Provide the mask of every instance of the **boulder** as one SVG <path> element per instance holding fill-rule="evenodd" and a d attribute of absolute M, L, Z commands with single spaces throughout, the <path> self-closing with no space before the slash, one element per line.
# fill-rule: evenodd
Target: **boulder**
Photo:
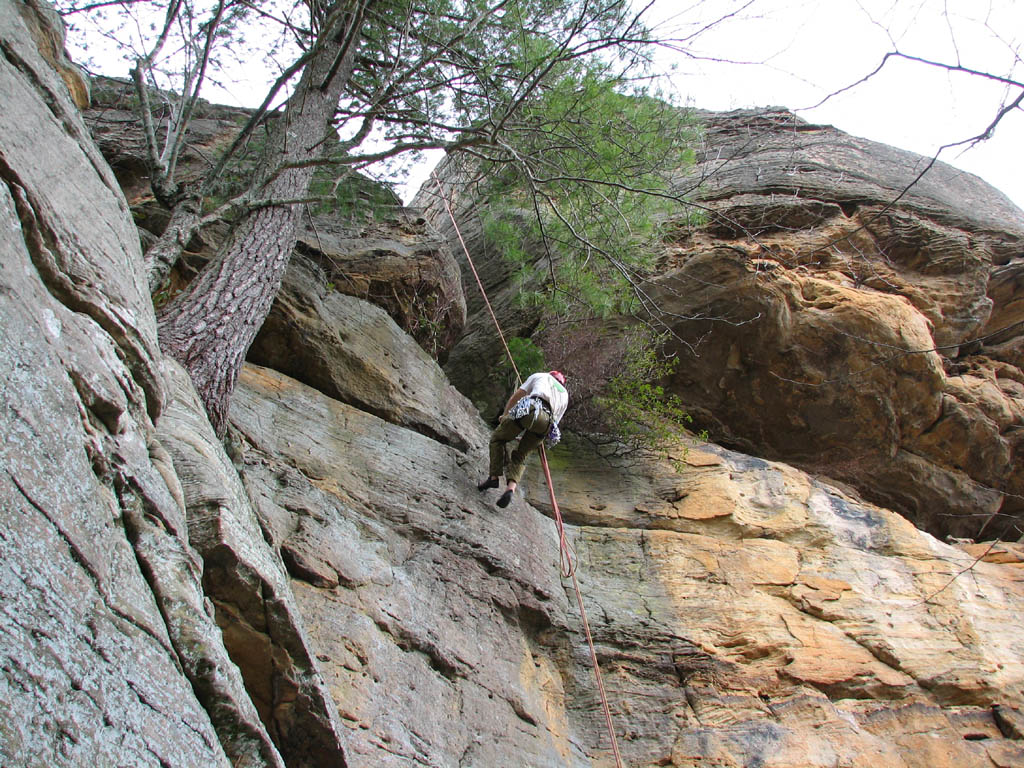
<path fill-rule="evenodd" d="M 275 368 L 319 390 L 324 394 L 461 449 L 467 448 L 465 433 L 453 415 L 464 408 L 464 398 L 450 385 L 425 351 L 393 320 L 394 316 L 375 305 L 335 289 L 343 275 L 325 270 L 319 262 L 297 253 L 289 267 L 280 292 L 269 315 L 247 355 L 248 361 Z"/>
<path fill-rule="evenodd" d="M 707 145 L 692 177 L 702 182 L 695 194 L 709 206 L 709 222 L 700 229 L 682 231 L 671 243 L 656 277 L 661 307 L 685 319 L 673 325 L 678 340 L 671 347 L 683 357 L 672 385 L 712 435 L 751 452 L 788 461 L 855 486 L 865 497 L 900 511 L 921 527 L 940 535 L 1005 534 L 1022 509 L 1020 368 L 1009 357 L 993 358 L 987 344 L 1013 345 L 1021 336 L 1015 299 L 1007 287 L 1023 275 L 1024 214 L 981 180 L 937 162 L 923 175 L 928 159 L 801 121 L 784 111 L 705 114 Z"/>
<path fill-rule="evenodd" d="M 320 267 L 330 290 L 365 300 L 381 308 L 430 355 L 443 363 L 462 332 L 466 317 L 466 307 L 458 265 L 447 244 L 423 218 L 401 211 L 370 220 L 360 227 L 353 227 L 336 216 L 320 215 L 307 220 L 299 237 L 296 251 Z M 288 281 L 293 286 L 303 278 Z"/>

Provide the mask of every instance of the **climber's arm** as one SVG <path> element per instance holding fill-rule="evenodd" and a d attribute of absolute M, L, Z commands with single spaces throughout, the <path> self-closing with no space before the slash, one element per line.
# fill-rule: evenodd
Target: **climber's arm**
<path fill-rule="evenodd" d="M 511 410 L 519 400 L 527 395 L 526 391 L 519 387 L 510 398 L 506 406 L 503 414 L 503 418 L 508 416 Z"/>

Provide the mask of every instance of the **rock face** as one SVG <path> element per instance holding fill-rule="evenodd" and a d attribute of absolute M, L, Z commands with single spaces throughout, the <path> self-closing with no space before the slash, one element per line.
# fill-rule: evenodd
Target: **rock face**
<path fill-rule="evenodd" d="M 180 484 L 152 427 L 166 402 L 151 301 L 138 277 L 141 260 L 137 235 L 116 182 L 92 142 L 63 82 L 38 54 L 13 2 L 0 2 L 0 95 L 0 216 L 3 220 L 0 332 L 2 343 L 2 532 L 0 536 L 0 669 L 0 689 L 5 713 L 0 731 L 0 762 L 9 765 L 280 765 L 258 721 L 206 607 L 200 581 L 201 563 L 189 544 Z"/>
<path fill-rule="evenodd" d="M 159 422 L 158 437 L 165 444 L 182 487 L 182 496 L 187 513 L 189 542 L 203 560 L 202 589 L 212 605 L 229 659 L 223 660 L 245 683 L 236 687 L 246 707 L 246 725 L 261 739 L 270 763 L 313 767 L 343 760 L 340 727 L 290 589 L 279 552 L 268 544 L 246 488 L 215 436 L 187 374 L 172 361 L 166 361 L 167 379 L 172 396 L 167 413 Z"/>
<path fill-rule="evenodd" d="M 676 330 L 687 343 L 675 387 L 714 432 L 747 449 L 849 482 L 868 498 L 901 511 L 919 526 L 941 535 L 1003 534 L 1024 511 L 1021 437 L 1024 433 L 1024 374 L 1020 366 L 1022 307 L 1012 288 L 1024 277 L 1024 213 L 978 179 L 939 163 L 903 193 L 927 165 L 924 158 L 799 121 L 785 112 L 708 116 L 707 148 L 696 171 L 704 183 L 698 194 L 712 209 L 709 225 L 676 240 L 658 275 L 666 308 L 688 317 L 709 318 L 677 324 Z"/>
<path fill-rule="evenodd" d="M 290 371 L 247 364 L 231 409 L 230 454 L 217 442 L 186 377 L 159 353 L 138 242 L 127 205 L 59 79 L 37 54 L 12 3 L 0 0 L 0 217 L 9 237 L 0 242 L 0 422 L 3 428 L 0 521 L 0 764 L 23 766 L 524 766 L 612 766 L 574 592 L 559 576 L 558 538 L 535 462 L 524 479 L 524 495 L 503 511 L 474 487 L 485 466 L 487 428 L 471 403 L 452 388 L 434 360 L 382 310 L 356 297 L 337 294 L 316 258 L 298 259 L 267 340 L 266 360 Z M 710 445 L 694 446 L 674 464 L 654 456 L 623 466 L 605 463 L 567 440 L 550 456 L 624 762 L 631 766 L 808 766 L 983 767 L 1024 765 L 1023 575 L 1019 547 L 943 544 L 898 515 L 792 467 Z M 297 365 L 282 352 L 301 343 L 308 347 Z M 922 366 L 920 379 L 949 374 Z"/>
<path fill-rule="evenodd" d="M 1024 276 L 1024 213 L 979 179 L 938 162 L 922 176 L 929 159 L 803 122 L 784 110 L 702 115 L 706 133 L 696 168 L 677 182 L 707 210 L 707 223 L 697 228 L 679 223 L 648 289 L 665 312 L 675 337 L 668 347 L 681 358 L 671 387 L 715 440 L 746 452 L 788 462 L 850 485 L 866 498 L 897 510 L 935 535 L 960 537 L 1011 536 L 1024 513 L 1024 331 L 1019 287 Z M 473 301 L 466 334 L 453 350 L 446 369 L 457 384 L 483 404 L 502 398 L 484 376 L 502 353 L 486 313 L 474 313 Z M 540 319 L 514 307 L 515 283 L 480 235 L 471 200 L 463 200 L 460 214 L 478 270 L 507 333 L 528 334 Z M 451 226 L 426 186 L 417 201 L 439 228 Z M 467 273 L 467 295 L 477 289 Z"/>
<path fill-rule="evenodd" d="M 485 431 L 467 402 L 453 414 L 474 444 L 470 455 L 324 396 L 269 369 L 247 368 L 231 417 L 246 443 L 244 476 L 290 568 L 294 593 L 310 626 L 310 636 L 347 732 L 348 762 L 352 766 L 456 765 L 501 766 L 514 753 L 516 765 L 586 765 L 588 756 L 567 711 L 560 664 L 567 651 L 565 594 L 559 585 L 551 522 L 523 504 L 500 516 L 474 488 Z"/>
<path fill-rule="evenodd" d="M 434 182 L 425 183 L 411 203 L 446 238 L 462 269 L 462 283 L 467 311 L 467 318 L 463 332 L 451 349 L 444 364 L 445 372 L 458 389 L 468 395 L 480 411 L 489 416 L 499 412 L 506 402 L 511 382 L 497 373 L 506 356 L 477 283 L 478 276 L 506 337 L 531 337 L 542 318 L 542 312 L 537 307 L 524 307 L 518 301 L 518 290 L 511 272 L 498 251 L 485 237 L 481 211 L 465 187 L 452 179 L 456 173 L 454 164 L 443 162 L 438 171 L 448 181 L 442 191 Z M 463 243 L 473 259 L 478 275 L 473 275 L 464 254 Z M 452 221 L 453 214 L 459 228 Z"/>
<path fill-rule="evenodd" d="M 65 40 L 65 28 L 62 20 L 56 10 L 44 0 L 24 0 L 15 6 L 27 31 L 31 36 L 35 49 L 50 66 L 54 69 L 63 81 L 75 105 L 81 109 L 86 109 L 90 102 L 90 83 L 80 68 L 70 60 L 64 46 Z"/>
<path fill-rule="evenodd" d="M 157 229 L 166 224 L 166 214 L 157 213 L 148 176 L 144 133 L 132 106 L 138 101 L 130 81 L 103 77 L 93 79 L 90 101 L 83 114 L 90 133 L 114 172 L 139 225 L 144 228 Z M 213 105 L 200 101 L 189 127 L 188 141 L 178 161 L 177 172 L 182 181 L 190 181 L 201 177 L 211 160 L 224 152 L 236 133 L 248 118 L 248 113 L 242 109 Z"/>
<path fill-rule="evenodd" d="M 978 557 L 937 542 L 894 513 L 858 501 L 791 468 L 706 445 L 689 450 L 679 473 L 668 462 L 616 468 L 577 449 L 558 465 L 560 507 L 573 526 L 583 587 L 629 765 L 816 766 L 1012 765 L 1023 758 L 1022 743 L 1004 735 L 1000 712 L 1020 706 L 1020 626 L 1011 606 L 1024 597 L 1020 567 L 997 565 L 974 571 L 982 582 L 955 578 Z M 531 482 L 529 500 L 544 510 L 547 494 Z M 983 649 L 967 639 L 982 636 L 994 642 Z"/>

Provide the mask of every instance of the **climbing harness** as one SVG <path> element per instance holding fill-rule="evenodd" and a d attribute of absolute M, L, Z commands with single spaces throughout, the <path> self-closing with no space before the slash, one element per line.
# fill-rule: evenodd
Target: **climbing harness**
<path fill-rule="evenodd" d="M 532 396 L 527 396 L 521 398 L 513 407 L 509 412 L 508 417 L 518 422 L 522 419 L 529 417 L 531 422 L 531 428 L 540 416 L 541 412 L 547 411 L 550 416 L 550 411 L 545 402 L 540 397 Z"/>
<path fill-rule="evenodd" d="M 552 479 L 544 445 L 540 444 L 539 451 L 559 537 L 560 571 L 563 578 L 571 578 L 590 654 L 612 750 L 617 768 L 623 768 L 609 704 L 590 627 L 587 617 L 580 587 L 576 575 L 576 564 L 573 559 L 573 550 L 566 535 L 563 521 L 554 491 Z M 432 172 L 432 176 L 438 189 L 439 196 L 451 221 L 481 294 L 517 379 L 518 384 L 522 384 L 522 379 L 498 321 L 457 223 L 452 206 L 445 194 L 436 173 Z"/>

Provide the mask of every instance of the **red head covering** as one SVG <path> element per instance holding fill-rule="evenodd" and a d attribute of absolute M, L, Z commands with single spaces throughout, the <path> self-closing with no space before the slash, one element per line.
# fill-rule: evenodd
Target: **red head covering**
<path fill-rule="evenodd" d="M 563 385 L 565 384 L 566 378 L 564 374 L 557 370 L 553 370 L 548 373 Z"/>

